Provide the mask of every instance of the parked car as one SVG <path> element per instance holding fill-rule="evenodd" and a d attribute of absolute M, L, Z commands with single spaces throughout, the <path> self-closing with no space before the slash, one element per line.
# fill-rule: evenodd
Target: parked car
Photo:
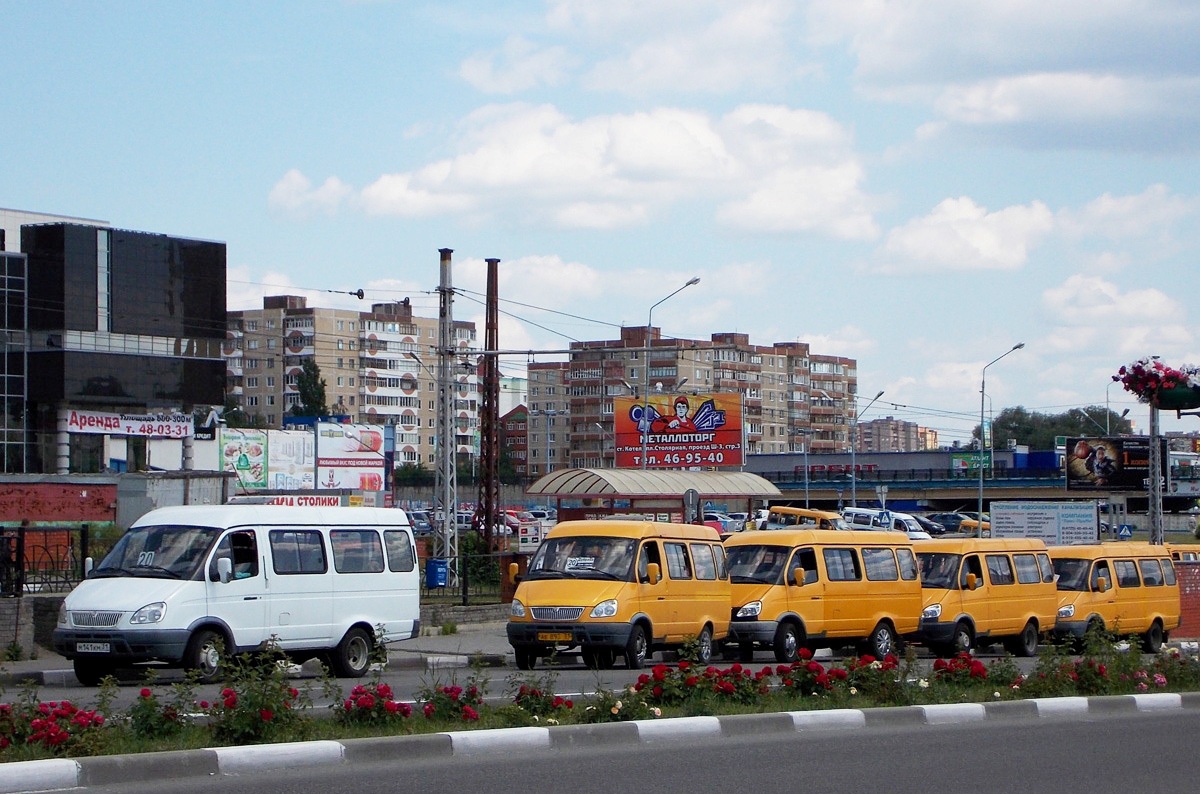
<path fill-rule="evenodd" d="M 960 525 L 964 518 L 968 518 L 965 514 L 957 512 L 943 512 L 939 513 L 929 514 L 924 517 L 929 520 L 943 525 L 945 532 L 952 533 L 961 531 Z"/>
<path fill-rule="evenodd" d="M 727 514 L 713 511 L 706 511 L 703 515 L 703 521 L 707 524 L 711 525 L 715 524 L 720 526 L 713 526 L 723 535 L 742 531 L 744 528 L 744 522 L 738 520 Z"/>
<path fill-rule="evenodd" d="M 947 531 L 946 527 L 942 524 L 925 516 L 913 514 L 912 517 L 922 528 L 932 536 L 944 535 Z"/>
<path fill-rule="evenodd" d="M 429 511 L 411 511 L 408 513 L 414 534 L 414 535 L 419 536 L 431 534 L 433 531 L 433 527 Z"/>

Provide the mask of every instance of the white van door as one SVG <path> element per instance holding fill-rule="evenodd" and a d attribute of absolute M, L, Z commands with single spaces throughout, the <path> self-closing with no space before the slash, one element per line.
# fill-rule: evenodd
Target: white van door
<path fill-rule="evenodd" d="M 234 645 L 241 648 L 256 646 L 269 637 L 266 620 L 268 599 L 262 562 L 264 557 L 260 550 L 256 533 L 253 529 L 238 529 L 226 533 L 219 541 L 209 561 L 206 574 L 207 613 L 219 619 L 230 628 Z M 233 576 L 229 582 L 221 583 L 217 568 L 217 560 L 225 557 L 232 562 Z"/>
<path fill-rule="evenodd" d="M 333 574 L 329 559 L 329 552 L 321 530 L 306 528 L 272 528 L 267 532 L 272 570 L 268 585 L 269 601 L 269 628 L 284 649 L 330 647 L 337 641 L 332 638 L 333 608 Z"/>

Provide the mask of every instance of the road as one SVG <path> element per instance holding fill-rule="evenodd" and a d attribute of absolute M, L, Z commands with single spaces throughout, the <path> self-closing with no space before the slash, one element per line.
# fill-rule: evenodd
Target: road
<path fill-rule="evenodd" d="M 171 781 L 172 794 L 196 794 L 213 791 L 254 794 L 289 794 L 314 791 L 411 792 L 517 792 L 570 790 L 574 794 L 598 794 L 621 790 L 644 792 L 704 792 L 720 790 L 755 792 L 820 791 L 859 794 L 884 790 L 1013 794 L 1078 790 L 1093 794 L 1138 791 L 1185 791 L 1195 789 L 1194 737 L 1200 734 L 1200 711 L 1127 713 L 1078 720 L 992 721 L 940 726 L 884 727 L 744 737 L 718 737 L 614 747 L 580 745 L 533 754 L 450 757 L 441 760 L 398 757 L 389 761 Z M 137 794 L 162 791 L 163 783 L 125 784 L 87 789 Z"/>

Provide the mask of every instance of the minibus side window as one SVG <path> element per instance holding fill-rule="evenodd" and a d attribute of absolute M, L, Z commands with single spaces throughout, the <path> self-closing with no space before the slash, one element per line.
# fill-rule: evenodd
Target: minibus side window
<path fill-rule="evenodd" d="M 859 581 L 862 577 L 857 555 L 852 549 L 838 548 L 827 548 L 822 550 L 827 573 L 830 581 Z"/>
<path fill-rule="evenodd" d="M 224 557 L 231 561 L 234 579 L 252 578 L 258 575 L 258 554 L 254 532 L 249 530 L 233 532 L 222 538 L 209 565 L 209 580 L 218 582 L 220 578 L 217 568 L 217 560 Z"/>
<path fill-rule="evenodd" d="M 696 578 L 700 580 L 716 580 L 718 575 L 713 555 L 713 548 L 704 543 L 692 543 L 691 548 L 692 558 L 695 566 Z"/>
<path fill-rule="evenodd" d="M 895 581 L 899 579 L 899 570 L 893 552 L 888 548 L 863 548 L 862 553 L 863 561 L 867 579 L 871 581 Z"/>
<path fill-rule="evenodd" d="M 965 559 L 960 572 L 960 586 L 963 590 L 967 589 L 967 576 L 974 573 L 978 581 L 982 582 L 982 566 L 978 555 L 969 555 Z"/>
<path fill-rule="evenodd" d="M 648 563 L 658 564 L 661 570 L 662 565 L 661 558 L 657 542 L 653 541 L 646 541 L 642 546 L 641 554 L 639 555 L 638 570 L 638 581 L 644 583 L 648 582 Z"/>
<path fill-rule="evenodd" d="M 378 573 L 384 570 L 383 555 L 378 532 L 368 529 L 330 530 L 330 537 L 335 569 L 339 573 Z"/>
<path fill-rule="evenodd" d="M 668 542 L 664 544 L 667 560 L 667 568 L 669 577 L 674 580 L 687 580 L 692 578 L 691 567 L 689 562 L 686 543 Z"/>
<path fill-rule="evenodd" d="M 711 546 L 716 562 L 718 579 L 723 581 L 728 579 L 728 573 L 726 561 L 726 557 L 723 546 L 719 545 Z"/>
<path fill-rule="evenodd" d="M 1164 581 L 1167 586 L 1175 586 L 1177 581 L 1173 562 L 1169 559 L 1163 559 L 1162 563 L 1164 574 Z"/>
<path fill-rule="evenodd" d="M 1105 560 L 1096 561 L 1090 580 L 1090 586 L 1093 591 L 1098 587 L 1098 581 L 1101 577 L 1105 578 L 1108 582 L 1109 587 L 1112 587 L 1114 583 L 1109 568 L 1109 563 Z"/>
<path fill-rule="evenodd" d="M 1163 585 L 1163 580 L 1162 569 L 1157 559 L 1139 559 L 1138 564 L 1143 582 L 1148 587 L 1158 587 Z"/>
<path fill-rule="evenodd" d="M 1015 579 L 1013 573 L 1012 565 L 1008 557 L 1004 555 L 987 555 L 986 558 L 990 583 L 994 585 L 1010 585 L 1015 583 Z"/>
<path fill-rule="evenodd" d="M 1036 556 L 1041 573 L 1043 583 L 1053 583 L 1055 574 L 1053 563 L 1047 553 L 1040 553 Z"/>
<path fill-rule="evenodd" d="M 1013 563 L 1016 570 L 1017 581 L 1022 584 L 1034 584 L 1042 582 L 1042 575 L 1037 560 L 1033 554 L 1015 554 L 1013 557 Z"/>
<path fill-rule="evenodd" d="M 794 581 L 792 572 L 801 567 L 805 573 L 804 580 L 805 584 L 811 584 L 818 581 L 817 562 L 815 552 L 810 548 L 805 548 L 797 551 L 793 556 L 789 571 L 788 582 Z"/>
<path fill-rule="evenodd" d="M 1114 568 L 1116 573 L 1118 586 L 1123 587 L 1139 587 L 1141 583 L 1137 571 L 1135 564 L 1132 560 L 1114 560 Z"/>
<path fill-rule="evenodd" d="M 400 530 L 384 530 L 384 541 L 387 552 L 389 570 L 393 572 L 405 572 L 414 570 L 415 562 L 412 544 L 408 533 Z"/>
<path fill-rule="evenodd" d="M 896 552 L 899 564 L 901 579 L 908 581 L 914 580 L 918 578 L 918 568 L 916 558 L 911 549 L 904 548 L 898 548 Z"/>
<path fill-rule="evenodd" d="M 269 535 L 271 550 L 275 574 L 322 574 L 328 569 L 321 533 L 315 530 L 272 530 Z"/>

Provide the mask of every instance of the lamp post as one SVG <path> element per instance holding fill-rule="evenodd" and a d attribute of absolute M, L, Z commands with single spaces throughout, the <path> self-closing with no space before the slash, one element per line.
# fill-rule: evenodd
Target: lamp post
<path fill-rule="evenodd" d="M 811 429 L 806 429 L 800 428 L 793 431 L 795 435 L 803 437 L 804 473 L 804 481 L 805 509 L 809 508 L 810 485 L 809 462 L 809 440 L 816 433 Z"/>
<path fill-rule="evenodd" d="M 688 287 L 695 285 L 700 281 L 700 277 L 693 277 L 684 284 L 662 299 L 653 304 L 649 309 L 644 342 L 645 351 L 643 387 L 642 438 L 641 467 L 644 471 L 647 467 L 648 445 L 650 426 L 648 417 L 649 409 L 649 380 L 651 344 L 650 340 L 653 310 L 658 306 Z"/>
<path fill-rule="evenodd" d="M 981 372 L 980 430 L 979 457 L 978 466 L 979 474 L 978 478 L 977 531 L 977 537 L 982 537 L 984 476 L 983 457 L 985 427 L 984 422 L 985 418 L 984 413 L 986 389 L 986 369 L 1011 353 L 1023 348 L 1026 345 L 1022 342 L 1016 344 L 1004 353 L 984 365 Z"/>
<path fill-rule="evenodd" d="M 855 408 L 852 417 L 852 421 L 850 438 L 851 454 L 851 507 L 857 507 L 856 496 L 857 475 L 856 460 L 857 430 L 858 418 L 860 414 L 855 400 Z M 860 413 L 865 413 L 884 393 L 884 390 L 880 390 Z"/>

